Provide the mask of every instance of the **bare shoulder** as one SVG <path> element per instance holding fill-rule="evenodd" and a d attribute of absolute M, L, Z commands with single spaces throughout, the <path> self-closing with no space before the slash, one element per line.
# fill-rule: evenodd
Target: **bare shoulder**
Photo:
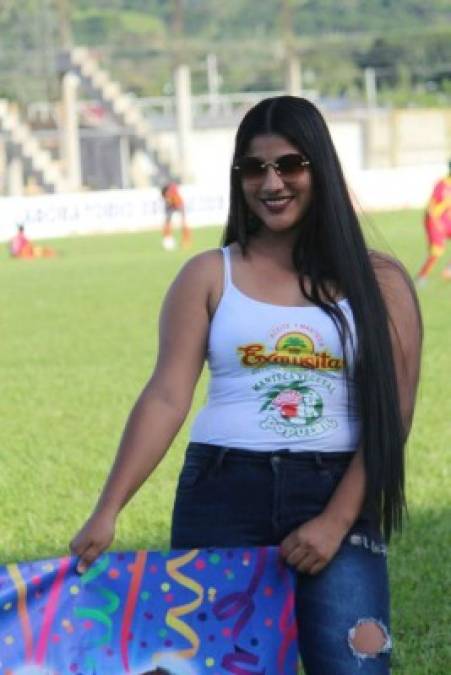
<path fill-rule="evenodd" d="M 413 282 L 409 273 L 399 259 L 384 252 L 370 250 L 369 253 L 370 258 L 376 278 L 381 288 L 383 294 L 389 293 L 390 295 L 399 293 L 402 294 L 408 294 L 416 298 L 416 294 Z"/>
<path fill-rule="evenodd" d="M 212 315 L 222 292 L 223 280 L 223 257 L 221 249 L 211 249 L 194 256 L 186 262 L 176 277 L 171 289 L 170 295 L 174 293 L 183 300 L 185 298 L 195 301 L 205 302 L 208 309 L 209 314 Z"/>
<path fill-rule="evenodd" d="M 185 386 L 191 392 L 202 367 L 206 353 L 211 316 L 210 307 L 210 297 L 221 262 L 221 252 L 212 250 L 196 255 L 185 263 L 168 290 L 163 303 L 160 315 L 160 345 L 156 372 L 161 382 L 170 382 L 173 389 Z M 183 350 L 180 349 L 180 336 L 183 336 Z"/>
<path fill-rule="evenodd" d="M 214 285 L 218 277 L 220 278 L 222 274 L 222 255 L 220 249 L 211 249 L 203 252 L 194 256 L 187 261 L 180 270 L 176 277 L 173 285 L 178 286 L 184 285 L 193 286 L 201 290 L 208 290 Z"/>
<path fill-rule="evenodd" d="M 189 259 L 181 269 L 177 278 L 181 278 L 185 281 L 193 280 L 202 281 L 214 280 L 217 276 L 222 274 L 223 258 L 222 253 L 220 249 L 211 249 L 196 255 Z"/>
<path fill-rule="evenodd" d="M 410 275 L 402 263 L 394 257 L 388 254 L 377 251 L 369 251 L 370 259 L 390 317 L 395 324 L 403 324 L 417 327 L 421 333 L 421 312 L 414 284 Z"/>

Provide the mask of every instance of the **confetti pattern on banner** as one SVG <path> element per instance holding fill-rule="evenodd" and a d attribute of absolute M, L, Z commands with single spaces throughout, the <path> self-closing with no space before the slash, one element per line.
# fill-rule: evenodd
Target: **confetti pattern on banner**
<path fill-rule="evenodd" d="M 159 675 L 295 675 L 297 671 L 297 637 L 294 613 L 294 575 L 281 561 L 278 548 L 268 548 L 188 550 L 165 553 L 146 551 L 103 554 L 82 577 L 75 572 L 77 558 L 63 558 L 0 566 L 0 675 Z"/>

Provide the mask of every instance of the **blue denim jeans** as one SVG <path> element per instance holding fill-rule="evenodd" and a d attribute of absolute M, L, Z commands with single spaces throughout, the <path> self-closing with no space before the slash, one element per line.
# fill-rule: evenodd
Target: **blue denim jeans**
<path fill-rule="evenodd" d="M 330 498 L 347 467 L 352 455 L 348 453 L 291 453 L 286 450 L 263 452 L 230 449 L 198 443 L 190 443 L 179 479 L 173 513 L 171 543 L 172 548 L 267 546 L 276 546 L 294 529 L 320 513 Z M 371 516 L 363 511 L 331 561 L 318 575 L 298 574 L 296 600 L 300 653 L 306 675 L 388 675 L 391 643 L 389 635 L 389 595 L 385 545 Z M 366 621 L 378 625 L 385 644 L 376 655 L 369 656 L 357 650 L 353 643 L 355 632 Z"/>

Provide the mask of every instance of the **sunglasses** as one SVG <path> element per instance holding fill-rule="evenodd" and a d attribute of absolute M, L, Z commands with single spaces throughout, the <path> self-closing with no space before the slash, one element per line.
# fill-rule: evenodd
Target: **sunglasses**
<path fill-rule="evenodd" d="M 277 174 L 284 180 L 293 180 L 298 178 L 305 170 L 310 165 L 310 161 L 299 154 L 291 153 L 279 157 L 273 162 L 265 162 L 256 157 L 246 156 L 239 159 L 233 166 L 233 170 L 237 171 L 243 180 L 252 181 L 259 181 L 264 178 L 268 167 L 271 166 Z"/>

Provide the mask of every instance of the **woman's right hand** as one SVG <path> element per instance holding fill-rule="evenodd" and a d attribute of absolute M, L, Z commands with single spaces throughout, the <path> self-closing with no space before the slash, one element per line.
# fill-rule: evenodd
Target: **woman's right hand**
<path fill-rule="evenodd" d="M 110 514 L 99 512 L 94 512 L 70 543 L 70 549 L 73 554 L 79 557 L 76 570 L 79 574 L 83 574 L 94 562 L 103 551 L 110 546 L 114 538 L 116 518 Z"/>

